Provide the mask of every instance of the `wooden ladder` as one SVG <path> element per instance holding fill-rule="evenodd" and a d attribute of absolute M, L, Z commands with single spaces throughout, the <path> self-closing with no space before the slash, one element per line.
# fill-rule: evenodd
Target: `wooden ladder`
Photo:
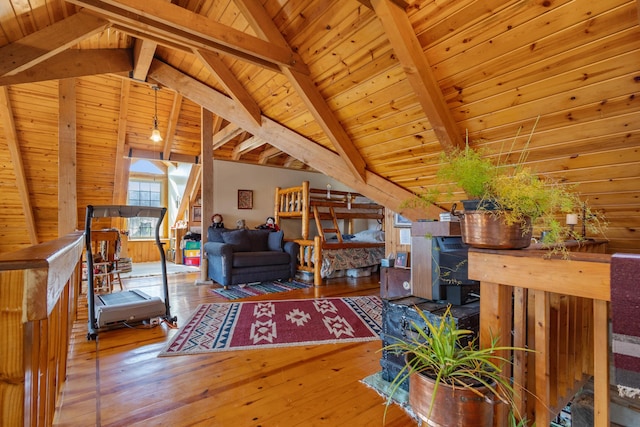
<path fill-rule="evenodd" d="M 318 207 L 314 205 L 313 208 L 314 217 L 319 234 L 324 242 L 325 240 L 326 242 L 325 233 L 336 233 L 338 241 L 343 244 L 342 234 L 340 230 L 338 225 L 338 221 L 333 207 L 329 207 L 329 213 L 331 217 L 333 225 L 333 228 L 323 228 Z"/>

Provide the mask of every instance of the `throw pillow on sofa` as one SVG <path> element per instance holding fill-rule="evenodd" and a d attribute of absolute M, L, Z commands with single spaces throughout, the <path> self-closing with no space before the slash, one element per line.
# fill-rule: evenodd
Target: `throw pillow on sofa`
<path fill-rule="evenodd" d="M 209 227 L 208 230 L 208 240 L 206 241 L 224 243 L 222 236 L 223 233 L 231 231 L 230 229 L 222 228 L 217 228 Z"/>
<path fill-rule="evenodd" d="M 269 251 L 268 240 L 268 235 L 271 233 L 267 230 L 247 230 L 251 246 L 251 251 L 256 252 Z"/>
<path fill-rule="evenodd" d="M 281 231 L 276 231 L 272 232 L 268 232 L 268 249 L 272 251 L 283 251 L 283 232 Z"/>
<path fill-rule="evenodd" d="M 234 252 L 249 252 L 252 250 L 251 243 L 248 233 L 247 229 L 239 229 L 222 233 L 222 238 L 224 243 L 231 244 L 233 247 Z"/>

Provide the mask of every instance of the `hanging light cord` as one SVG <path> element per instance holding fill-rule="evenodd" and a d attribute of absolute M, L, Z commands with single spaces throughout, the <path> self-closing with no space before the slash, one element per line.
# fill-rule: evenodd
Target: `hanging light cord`
<path fill-rule="evenodd" d="M 158 122 L 157 103 L 157 97 L 158 87 L 156 86 L 154 86 L 154 94 L 155 98 L 154 103 L 155 108 L 154 113 L 154 129 L 158 129 Z"/>
<path fill-rule="evenodd" d="M 154 120 L 152 134 L 150 138 L 153 142 L 158 142 L 162 141 L 162 136 L 161 138 L 160 132 L 158 128 L 158 122 L 157 95 L 159 88 L 158 86 L 153 86 L 154 94 L 154 108 L 155 106 L 154 114 Z"/>

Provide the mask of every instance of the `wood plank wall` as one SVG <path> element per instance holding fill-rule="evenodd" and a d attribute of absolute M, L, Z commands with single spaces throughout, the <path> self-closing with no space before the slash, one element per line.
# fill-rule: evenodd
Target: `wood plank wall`
<path fill-rule="evenodd" d="M 127 250 L 121 252 L 121 257 L 126 257 L 131 258 L 133 263 L 148 262 L 153 262 L 160 261 L 160 255 L 158 249 L 154 240 L 131 240 L 127 242 Z M 165 251 L 169 246 L 169 239 L 161 239 L 161 241 L 164 245 Z"/>
<path fill-rule="evenodd" d="M 493 153 L 500 153 L 502 144 L 509 146 L 521 125 L 526 135 L 537 115 L 542 115 L 527 160 L 535 169 L 566 182 L 576 183 L 583 197 L 607 215 L 611 226 L 603 237 L 610 238 L 609 252 L 640 252 L 640 238 L 637 231 L 640 220 L 640 126 L 637 91 L 640 44 L 637 0 L 560 0 L 552 2 L 508 1 L 490 3 L 462 0 L 454 2 L 417 1 L 406 12 L 460 132 L 469 129 L 469 140 Z M 314 83 L 347 131 L 370 171 L 414 192 L 432 186 L 441 148 L 432 129 L 375 13 L 360 2 L 340 2 L 283 0 L 262 2 L 279 30 L 307 63 Z M 117 192 L 115 170 L 118 138 L 135 148 L 147 148 L 153 110 L 153 92 L 146 83 L 126 80 L 112 73 L 76 79 L 78 226 L 82 230 L 86 204 L 111 204 Z M 57 238 L 57 175 L 59 84 L 57 80 L 8 85 L 10 112 L 14 119 L 39 241 L 48 241 Z M 264 115 L 322 144 L 332 145 L 282 73 L 225 58 Z M 3 209 L 0 213 L 0 254 L 30 245 L 14 172 L 6 146 L 7 132 L 3 128 L 0 134 L 0 156 Z M 181 100 L 177 129 L 173 138 L 173 153 L 196 156 L 200 153 L 200 108 L 187 98 Z M 158 57 L 222 91 L 221 86 L 192 55 L 160 45 Z M 201 1 L 197 9 L 224 24 L 244 31 L 250 27 L 233 2 Z M 8 10 L 2 25 L 16 29 L 3 44 L 16 42 L 27 34 L 50 24 L 47 14 L 26 14 L 12 19 Z M 84 49 L 128 47 L 129 37 L 113 31 L 82 41 Z M 166 128 L 176 93 L 164 88 L 157 93 L 161 131 Z M 119 136 L 122 87 L 128 85 L 126 138 Z M 235 146 L 226 143 L 214 155 L 229 158 Z M 26 10 L 22 2 L 12 0 L 13 10 Z M 526 137 L 517 142 L 514 153 L 517 158 Z M 29 27 L 18 24 L 23 18 L 34 22 Z M 397 229 L 386 227 L 395 242 Z M 348 183 L 351 177 L 335 177 Z"/>

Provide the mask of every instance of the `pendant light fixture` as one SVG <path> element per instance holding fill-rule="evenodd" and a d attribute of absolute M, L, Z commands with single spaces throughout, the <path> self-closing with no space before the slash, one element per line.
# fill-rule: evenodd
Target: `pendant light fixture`
<path fill-rule="evenodd" d="M 160 88 L 157 86 L 153 86 L 154 93 L 155 97 L 155 103 L 154 101 L 155 110 L 153 128 L 152 135 L 151 133 L 150 139 L 154 142 L 161 142 L 163 139 L 158 128 L 158 124 L 157 103 L 157 92 Z"/>

